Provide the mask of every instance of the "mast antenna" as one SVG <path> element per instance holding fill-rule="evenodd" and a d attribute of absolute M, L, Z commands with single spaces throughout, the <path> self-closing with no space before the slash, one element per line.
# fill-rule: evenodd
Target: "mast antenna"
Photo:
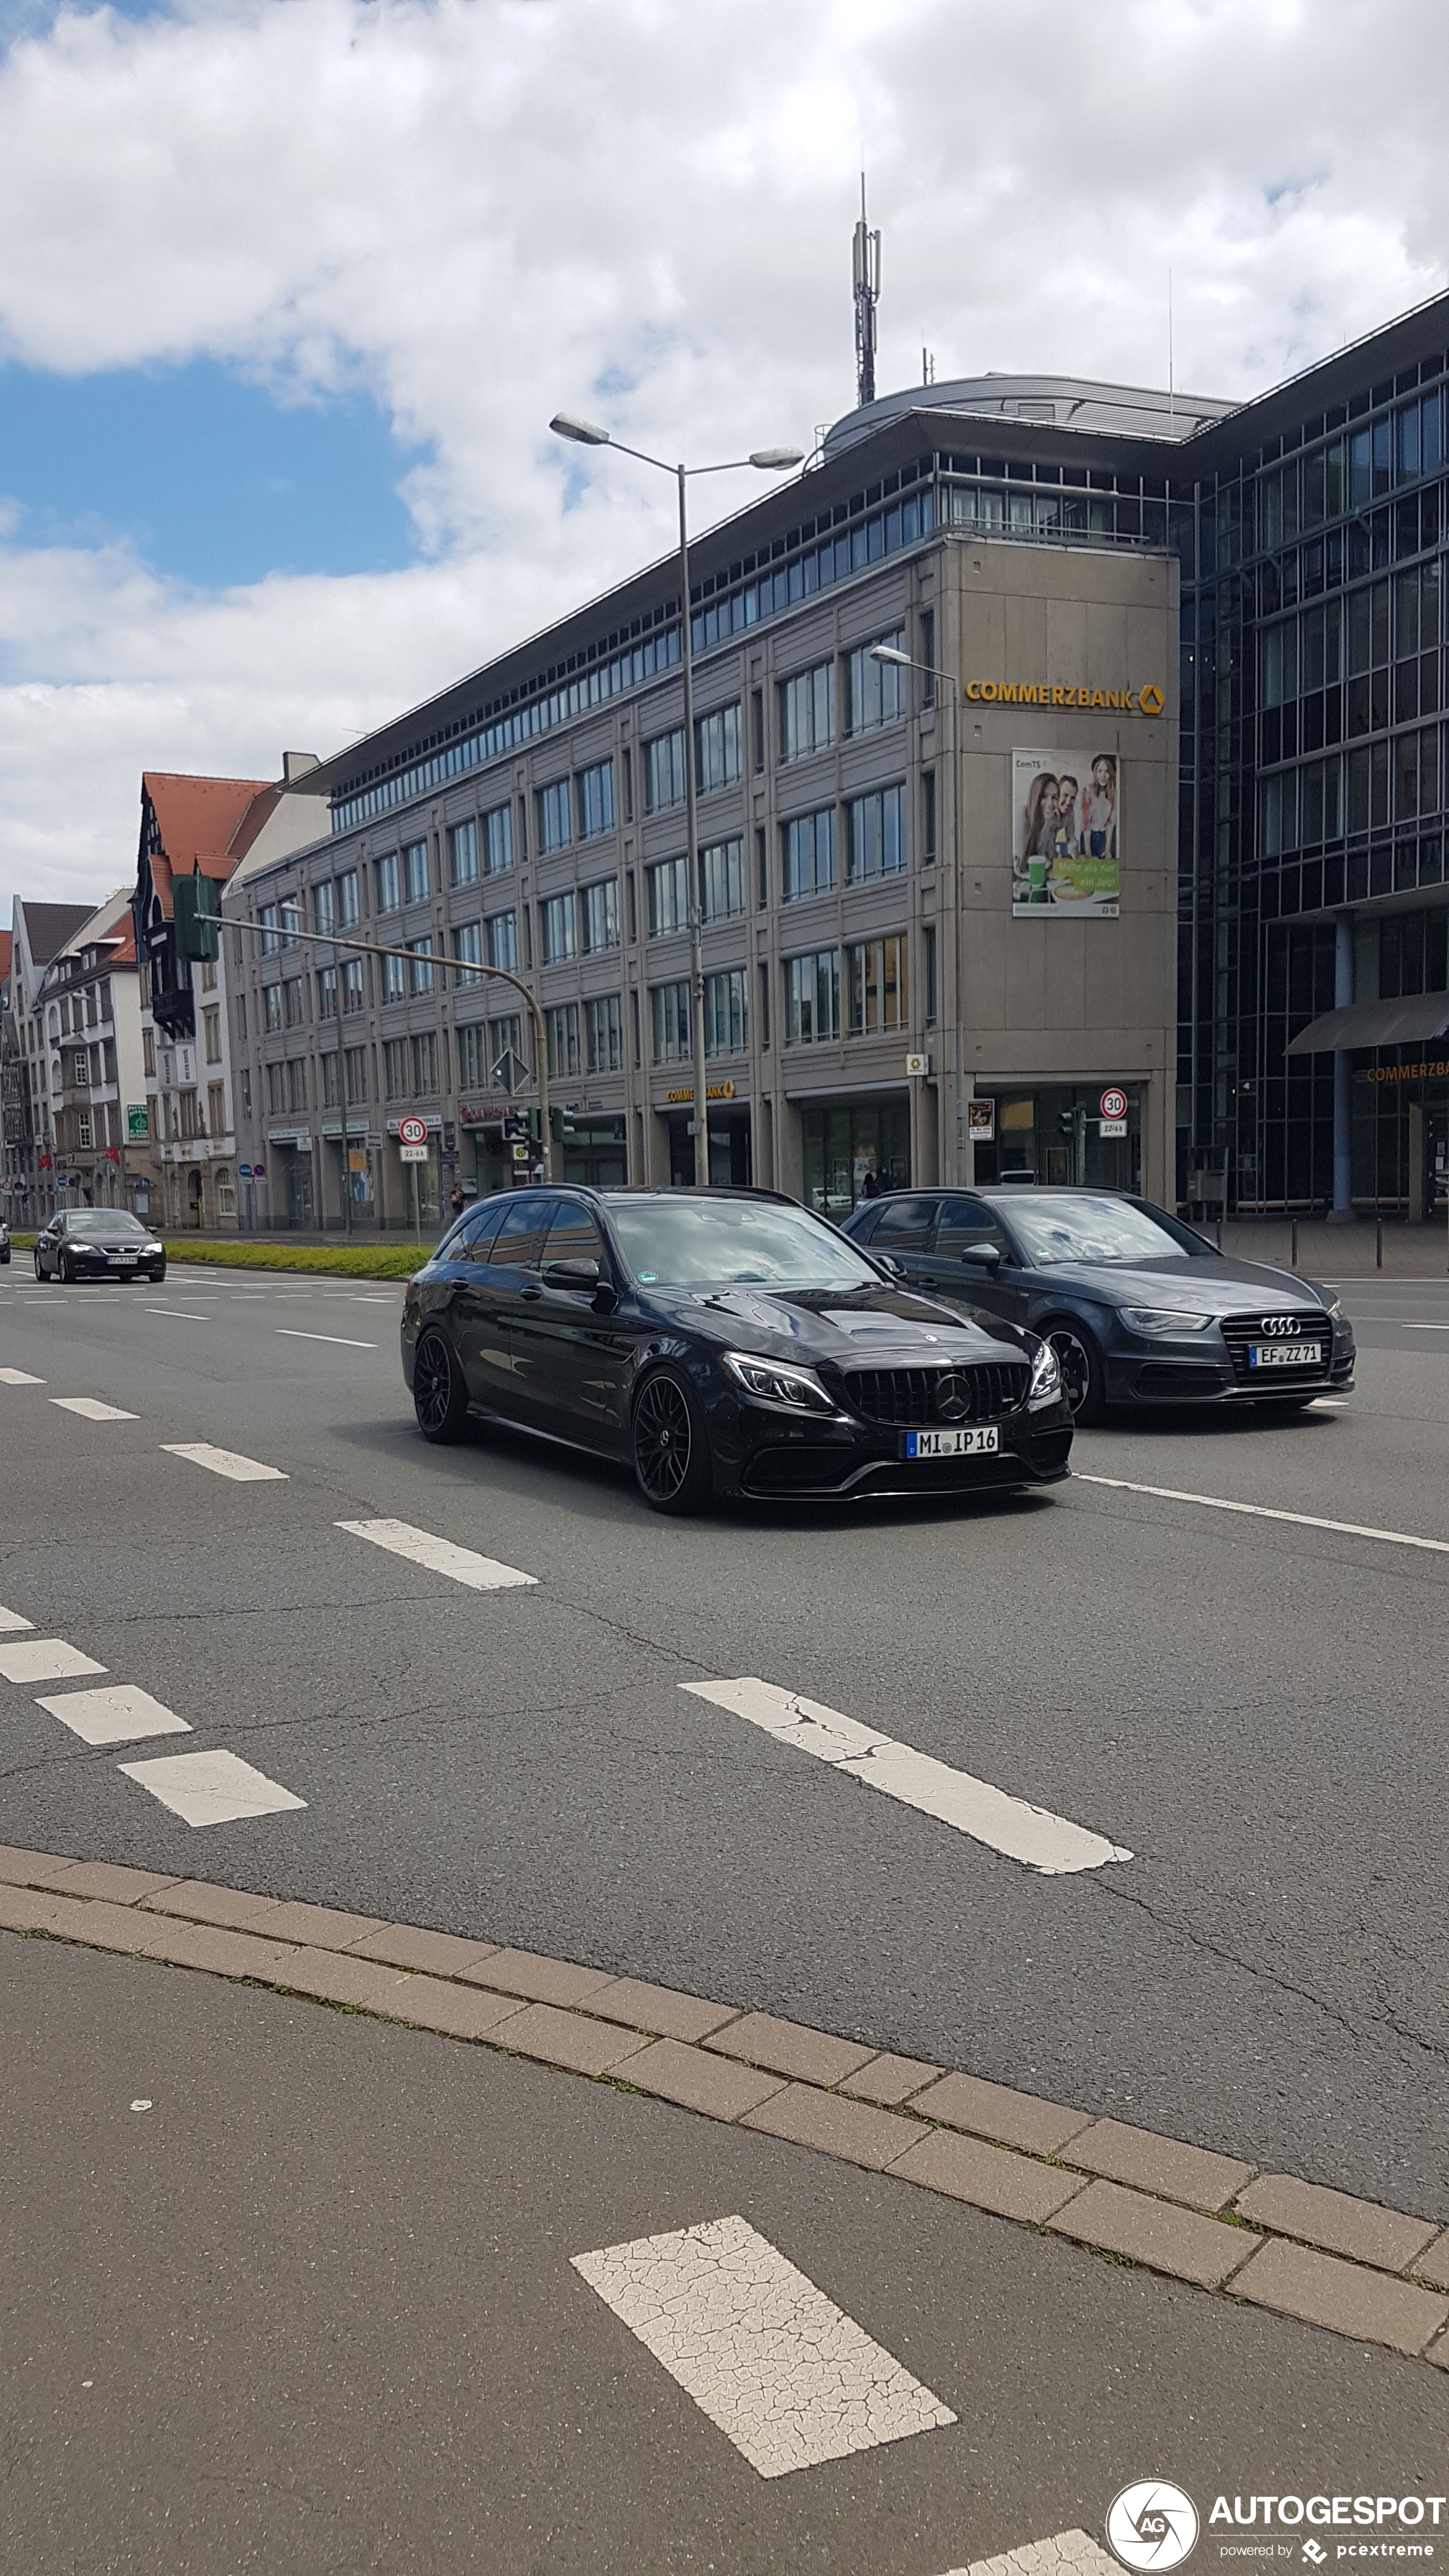
<path fill-rule="evenodd" d="M 877 344 L 877 307 L 880 289 L 881 234 L 868 229 L 865 173 L 861 174 L 861 214 L 853 235 L 853 276 L 858 404 L 863 407 L 876 400 L 875 360 Z"/>

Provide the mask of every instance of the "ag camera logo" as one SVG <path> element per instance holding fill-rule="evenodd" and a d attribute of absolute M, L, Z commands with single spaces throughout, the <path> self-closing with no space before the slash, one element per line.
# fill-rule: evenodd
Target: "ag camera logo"
<path fill-rule="evenodd" d="M 1113 2553 L 1124 2567 L 1134 2571 L 1169 2571 L 1180 2566 L 1193 2550 L 1199 2535 L 1199 2516 L 1194 2503 L 1182 2489 L 1162 2480 L 1137 2481 L 1120 2492 L 1111 2505 L 1106 2522 L 1106 2534 Z"/>

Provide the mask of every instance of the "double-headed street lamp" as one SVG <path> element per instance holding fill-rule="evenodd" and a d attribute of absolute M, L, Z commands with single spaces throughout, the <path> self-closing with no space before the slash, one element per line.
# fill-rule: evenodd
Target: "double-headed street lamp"
<path fill-rule="evenodd" d="M 705 1061 L 704 982 L 702 934 L 702 893 L 697 823 L 697 789 L 693 701 L 692 638 L 687 520 L 687 482 L 692 476 L 750 467 L 764 471 L 785 471 L 803 463 L 803 451 L 793 448 L 759 449 L 745 458 L 702 467 L 672 466 L 613 437 L 606 429 L 561 411 L 552 418 L 549 429 L 563 438 L 589 446 L 609 446 L 675 476 L 678 488 L 680 597 L 689 908 L 691 956 L 693 1070 L 696 1186 L 708 1188 L 710 1181 Z"/>
<path fill-rule="evenodd" d="M 880 665 L 917 671 L 948 688 L 951 694 L 952 724 L 950 795 L 951 819 L 951 851 L 950 864 L 951 926 L 949 982 L 941 997 L 941 1016 L 950 1035 L 952 1059 L 952 1110 L 954 1121 L 954 1140 L 949 1156 L 951 1176 L 958 1186 L 965 1182 L 964 1094 L 962 1056 L 964 1037 L 960 1001 L 960 921 L 961 899 L 960 836 L 960 690 L 956 674 L 917 660 L 899 648 L 879 643 L 871 649 L 871 658 Z"/>

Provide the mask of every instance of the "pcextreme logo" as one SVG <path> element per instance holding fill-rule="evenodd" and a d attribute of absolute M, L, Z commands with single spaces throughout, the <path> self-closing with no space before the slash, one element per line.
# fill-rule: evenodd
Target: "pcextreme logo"
<path fill-rule="evenodd" d="M 1137 689 L 1109 690 L 1014 681 L 967 679 L 964 694 L 973 703 L 1107 711 L 1157 717 L 1164 712 L 1165 695 L 1160 685 L 1151 682 Z"/>

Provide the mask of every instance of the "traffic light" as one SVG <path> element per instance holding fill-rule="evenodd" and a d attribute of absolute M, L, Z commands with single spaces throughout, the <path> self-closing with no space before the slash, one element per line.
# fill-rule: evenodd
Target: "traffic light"
<path fill-rule="evenodd" d="M 217 910 L 217 889 L 214 880 L 198 872 L 191 875 L 177 875 L 173 882 L 174 923 L 177 956 L 197 962 L 215 963 L 219 956 L 219 920 Z"/>

